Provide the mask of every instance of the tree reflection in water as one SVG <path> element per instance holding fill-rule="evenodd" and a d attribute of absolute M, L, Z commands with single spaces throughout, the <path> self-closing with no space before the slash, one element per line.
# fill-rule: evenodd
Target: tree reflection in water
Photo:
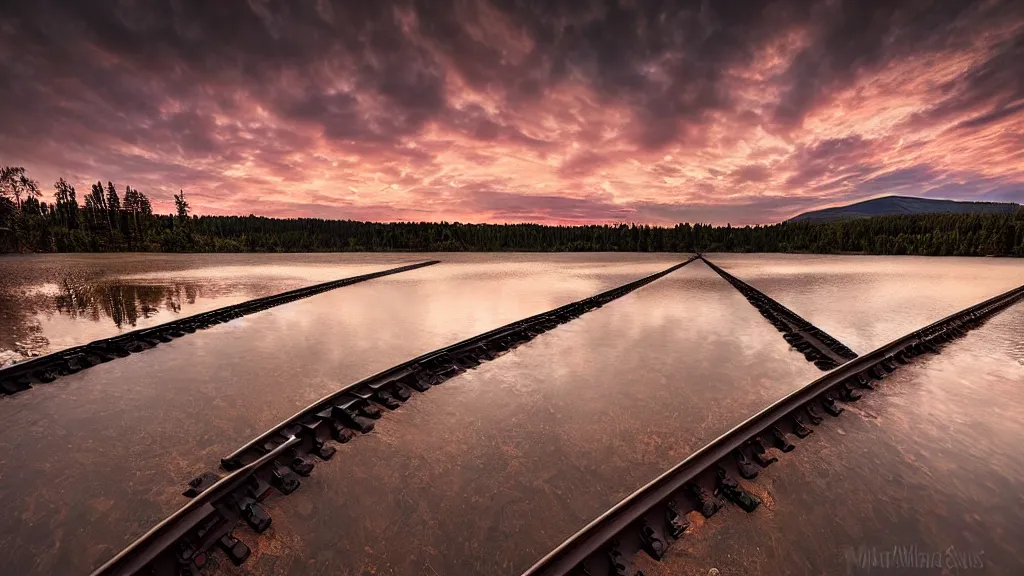
<path fill-rule="evenodd" d="M 0 367 L 40 354 L 49 347 L 49 341 L 43 334 L 42 327 L 35 313 L 39 308 L 38 304 L 34 305 L 26 305 L 26 301 L 33 300 L 24 295 L 5 290 L 0 290 L 0 324 L 3 328 L 0 332 Z"/>
<path fill-rule="evenodd" d="M 125 283 L 121 281 L 103 282 L 82 281 L 71 276 L 66 276 L 58 284 L 58 293 L 55 298 L 55 308 L 59 313 L 66 314 L 73 318 L 87 318 L 97 322 L 107 318 L 111 319 L 118 328 L 134 328 L 140 318 L 150 318 L 162 308 L 174 312 L 180 312 L 183 304 L 194 304 L 197 298 L 202 296 L 202 290 L 197 283 L 177 282 L 167 285 L 142 285 Z"/>
<path fill-rule="evenodd" d="M 133 284 L 118 280 L 91 280 L 70 273 L 56 280 L 56 291 L 15 289 L 0 287 L 0 351 L 0 367 L 29 358 L 55 351 L 47 334 L 56 335 L 45 324 L 54 313 L 76 320 L 98 322 L 112 321 L 117 330 L 101 330 L 110 333 L 97 334 L 95 330 L 84 330 L 81 343 L 135 328 L 142 322 L 159 314 L 162 310 L 179 313 L 184 305 L 194 305 L 197 299 L 203 297 L 204 288 L 198 282 L 178 282 L 156 284 Z M 61 332 L 66 332 L 68 325 L 61 325 Z M 166 320 L 153 320 L 149 325 L 159 323 Z"/>

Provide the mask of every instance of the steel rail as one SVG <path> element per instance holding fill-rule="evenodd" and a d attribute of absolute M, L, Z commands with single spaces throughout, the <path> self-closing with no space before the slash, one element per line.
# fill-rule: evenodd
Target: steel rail
<path fill-rule="evenodd" d="M 251 550 L 231 533 L 242 521 L 258 534 L 270 527 L 271 518 L 259 503 L 275 493 L 289 494 L 300 486 L 299 476 L 308 476 L 315 467 L 311 455 L 323 460 L 331 459 L 336 450 L 328 441 L 347 442 L 358 432 L 370 432 L 374 418 L 381 417 L 380 405 L 393 410 L 410 397 L 410 388 L 421 392 L 487 360 L 491 360 L 542 333 L 669 274 L 695 260 L 696 256 L 665 270 L 590 297 L 506 325 L 421 356 L 340 389 L 287 419 L 222 460 L 222 466 L 231 471 L 222 478 L 208 472 L 191 481 L 185 495 L 193 499 L 94 572 L 92 576 L 127 576 L 138 574 L 153 576 L 196 574 L 208 563 L 210 550 L 219 546 L 237 566 L 245 561 Z"/>
<path fill-rule="evenodd" d="M 783 333 L 783 338 L 794 348 L 804 354 L 805 358 L 824 371 L 830 370 L 847 361 L 857 357 L 857 354 L 844 344 L 814 325 L 771 297 L 732 275 L 700 255 L 701 259 L 724 279 L 734 286 L 776 329 Z"/>
<path fill-rule="evenodd" d="M 920 354 L 940 351 L 939 346 L 963 335 L 989 317 L 1024 298 L 1024 285 L 986 300 L 915 331 L 847 363 L 781 399 L 740 424 L 632 494 L 570 537 L 524 572 L 522 576 L 562 576 L 567 574 L 637 576 L 632 559 L 641 550 L 658 561 L 675 539 L 684 538 L 689 524 L 684 514 L 694 511 L 708 518 L 726 504 L 723 498 L 751 513 L 761 503 L 735 476 L 751 481 L 760 469 L 777 460 L 766 448 L 775 447 L 780 455 L 793 449 L 790 438 L 805 438 L 824 419 L 819 410 L 837 418 L 843 410 L 843 403 L 856 401 L 864 390 L 874 390 L 874 383 Z"/>
<path fill-rule="evenodd" d="M 173 514 L 162 521 L 99 568 L 92 572 L 93 576 L 105 574 L 138 574 L 159 556 L 159 552 L 173 545 L 189 531 L 202 524 L 218 513 L 213 502 L 235 490 L 258 470 L 282 456 L 289 449 L 299 442 L 299 438 L 291 438 L 273 451 L 229 476 L 223 478 L 209 488 L 206 497 L 194 499 Z"/>
<path fill-rule="evenodd" d="M 11 365 L 0 370 L 0 394 L 14 394 L 31 388 L 34 384 L 51 382 L 57 378 L 121 357 L 140 352 L 207 327 L 330 290 L 439 263 L 433 260 L 298 288 L 277 294 L 259 298 L 174 320 L 155 326 L 135 330 L 62 350 Z"/>
<path fill-rule="evenodd" d="M 369 400 L 391 402 L 379 393 L 383 391 L 393 397 L 393 387 L 410 387 L 422 392 L 425 386 L 438 384 L 443 380 L 528 340 L 543 332 L 658 279 L 692 262 L 697 257 L 693 257 L 684 262 L 657 273 L 587 298 L 513 322 L 442 348 L 424 354 L 351 384 L 322 398 L 261 434 L 222 460 L 222 467 L 227 470 L 239 467 L 246 458 L 253 459 L 259 456 L 265 443 L 281 436 L 283 432 L 299 423 L 303 419 L 340 405 L 356 413 Z"/>

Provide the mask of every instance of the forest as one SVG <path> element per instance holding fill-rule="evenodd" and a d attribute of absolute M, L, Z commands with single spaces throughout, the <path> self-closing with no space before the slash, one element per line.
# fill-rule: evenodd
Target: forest
<path fill-rule="evenodd" d="M 1024 208 L 1013 214 L 938 214 L 885 216 L 820 223 L 788 223 L 738 227 L 682 223 L 669 227 L 630 224 L 563 226 L 532 224 L 468 224 L 456 222 L 380 223 L 309 218 L 284 219 L 255 216 L 193 216 L 184 192 L 174 195 L 176 211 L 172 214 L 154 214 L 148 196 L 127 185 L 121 191 L 111 182 L 93 184 L 80 205 L 75 188 L 62 178 L 54 184 L 53 203 L 41 201 L 39 186 L 20 166 L 0 168 L 0 252 L 326 252 L 351 251 L 534 251 L 729 252 L 848 253 L 887 255 L 989 256 L 1024 256 Z"/>

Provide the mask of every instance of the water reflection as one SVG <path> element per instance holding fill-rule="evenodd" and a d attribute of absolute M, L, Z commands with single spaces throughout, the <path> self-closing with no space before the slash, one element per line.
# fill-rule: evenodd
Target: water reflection
<path fill-rule="evenodd" d="M 32 298 L 7 290 L 0 289 L 0 327 L 4 328 L 0 332 L 0 368 L 29 357 L 37 355 L 39 350 L 45 350 L 49 345 L 49 341 L 43 333 L 42 325 L 35 316 L 35 312 L 41 308 L 40 298 Z"/>
<path fill-rule="evenodd" d="M 796 450 L 782 458 L 753 483 L 767 491 L 774 505 L 768 512 L 711 520 L 695 533 L 684 553 L 670 552 L 661 563 L 643 562 L 639 567 L 646 575 L 706 574 L 713 565 L 724 574 L 764 573 L 763 566 L 786 566 L 786 574 L 1021 574 L 1024 558 L 1019 536 L 1024 533 L 1020 494 L 1024 494 L 1024 461 L 1020 448 L 1024 441 L 1024 395 L 1020 394 L 1024 365 L 1021 361 L 1020 333 L 1024 330 L 1024 304 L 1019 303 L 988 320 L 984 326 L 943 347 L 942 354 L 923 356 L 892 375 L 879 390 L 867 394 L 839 418 L 821 427 Z M 842 551 L 861 548 L 893 551 L 909 546 L 945 561 L 947 552 L 961 554 L 984 553 L 982 569 L 958 570 L 956 563 L 942 564 L 951 570 L 911 570 L 912 564 L 903 564 L 903 570 L 867 570 L 850 562 Z M 724 555 L 721 550 L 743 549 L 743 554 Z"/>
<path fill-rule="evenodd" d="M 488 274 L 500 270 L 507 272 L 512 263 L 529 264 L 510 267 L 521 277 L 529 268 L 557 262 L 564 268 L 588 262 L 598 266 L 657 260 L 672 264 L 680 260 L 674 256 L 542 255 L 499 255 L 376 254 L 186 255 L 148 254 L 122 255 L 92 254 L 0 258 L 0 366 L 127 331 L 157 325 L 183 315 L 194 314 L 307 285 L 376 271 L 403 264 L 442 257 L 446 263 L 461 261 L 476 274 Z M 563 275 L 546 285 L 545 290 L 561 289 L 566 284 L 588 296 L 591 286 L 580 283 L 581 278 Z M 509 284 L 518 277 L 489 284 L 499 295 L 514 291 Z M 450 306 L 429 310 L 443 326 L 452 312 Z M 360 317 L 374 312 L 361 305 L 352 313 Z M 429 289 L 448 290 L 451 277 Z M 371 294 L 382 287 L 379 280 L 368 289 Z M 427 279 L 445 274 L 425 272 Z"/>
<path fill-rule="evenodd" d="M 213 300 L 197 307 L 197 300 L 201 300 L 209 290 L 199 281 L 175 281 L 168 283 L 132 283 L 121 280 L 92 280 L 80 275 L 69 274 L 60 277 L 56 282 L 26 287 L 16 291 L 0 291 L 0 324 L 5 328 L 0 335 L 0 367 L 62 348 L 165 321 L 167 313 L 177 315 L 189 307 L 189 314 L 216 307 L 224 300 L 214 293 L 209 296 Z"/>
<path fill-rule="evenodd" d="M 201 331 L 149 351 L 104 364 L 0 401 L 0 460 L 19 464 L 5 470 L 0 495 L 8 513 L 0 516 L 0 574 L 86 574 L 184 503 L 180 487 L 191 477 L 217 466 L 218 459 L 264 430 L 339 387 L 427 351 L 625 283 L 679 262 L 655 257 L 616 260 L 599 254 L 575 264 L 560 256 L 502 257 L 502 261 L 447 263 L 334 290 Z M 218 301 L 216 283 L 201 282 L 204 293 L 184 314 Z M 341 278 L 370 270 L 334 265 L 321 271 L 319 277 Z M 53 320 L 93 327 L 99 323 L 54 313 Z M 306 285 L 319 278 L 308 272 L 301 280 Z M 223 277 L 219 270 L 204 275 L 211 278 Z"/>
<path fill-rule="evenodd" d="M 1016 259 L 970 258 L 945 258 L 893 256 L 770 255 L 763 254 L 717 254 L 709 256 L 717 265 L 764 292 L 859 353 L 872 350 L 909 332 L 990 297 L 1021 285 L 1024 281 L 1024 261 Z"/>
<path fill-rule="evenodd" d="M 422 574 L 420 567 L 429 565 L 437 574 L 516 574 L 622 498 L 764 406 L 821 374 L 785 344 L 743 296 L 703 263 L 697 262 L 543 335 L 495 361 L 484 364 L 411 401 L 396 414 L 377 421 L 374 432 L 345 447 L 343 467 L 329 463 L 317 468 L 315 481 L 283 500 L 265 503 L 287 544 L 270 536 L 263 546 L 303 550 L 303 559 L 330 573 Z M 304 565 L 283 566 L 257 554 L 239 570 L 249 576 L 302 575 Z M 343 525 L 349 528 L 341 540 L 336 532 L 309 530 L 309 526 Z"/>
<path fill-rule="evenodd" d="M 0 368 L 26 358 L 37 355 L 39 350 L 45 350 L 49 345 L 48 339 L 42 334 L 42 325 L 28 314 L 21 303 L 16 303 L 10 298 L 0 294 L 0 323 L 5 329 L 0 332 Z"/>
<path fill-rule="evenodd" d="M 91 282 L 72 276 L 65 276 L 58 284 L 58 292 L 55 297 L 54 308 L 58 313 L 65 314 L 74 319 L 89 319 L 95 321 L 110 319 L 118 329 L 136 327 L 140 318 L 147 319 L 156 314 L 161 308 L 176 313 L 181 312 L 183 304 L 195 304 L 198 297 L 202 296 L 202 286 L 193 282 L 175 282 L 169 285 L 144 285 L 130 284 L 119 281 L 109 282 Z"/>

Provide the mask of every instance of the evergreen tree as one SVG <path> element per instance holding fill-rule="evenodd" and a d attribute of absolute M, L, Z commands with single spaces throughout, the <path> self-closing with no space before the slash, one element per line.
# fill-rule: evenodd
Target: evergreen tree
<path fill-rule="evenodd" d="M 116 230 L 120 229 L 120 219 L 121 205 L 119 197 L 113 183 L 108 181 L 106 197 L 106 201 L 108 213 L 108 221 L 112 230 Z"/>
<path fill-rule="evenodd" d="M 105 187 L 98 181 L 86 195 L 83 215 L 73 188 L 63 178 L 54 183 L 54 205 L 39 202 L 37 189 L 21 167 L 0 170 L 0 251 L 20 250 L 49 251 L 157 250 L 166 251 L 287 251 L 298 252 L 368 250 L 425 251 L 665 251 L 805 252 L 976 256 L 985 255 L 1024 256 L 1024 208 L 1012 214 L 935 214 L 886 216 L 821 223 L 804 222 L 738 227 L 683 223 L 670 227 L 631 225 L 550 226 L 535 224 L 481 225 L 442 222 L 394 223 L 389 224 L 308 218 L 280 219 L 252 216 L 193 216 L 183 191 L 174 195 L 175 214 L 153 215 L 149 197 L 128 185 L 120 198 L 110 183 Z"/>
<path fill-rule="evenodd" d="M 54 184 L 55 192 L 55 216 L 59 226 L 72 230 L 78 228 L 78 207 L 75 188 L 67 183 L 62 177 Z"/>
<path fill-rule="evenodd" d="M 98 226 L 105 225 L 108 230 L 110 228 L 109 217 L 104 188 L 100 181 L 92 185 L 90 194 L 86 198 L 86 210 L 88 214 L 90 223 L 94 226 Z"/>
<path fill-rule="evenodd" d="M 187 223 L 190 207 L 185 198 L 183 190 L 179 190 L 179 194 L 174 195 L 174 198 L 177 216 L 180 222 Z"/>

